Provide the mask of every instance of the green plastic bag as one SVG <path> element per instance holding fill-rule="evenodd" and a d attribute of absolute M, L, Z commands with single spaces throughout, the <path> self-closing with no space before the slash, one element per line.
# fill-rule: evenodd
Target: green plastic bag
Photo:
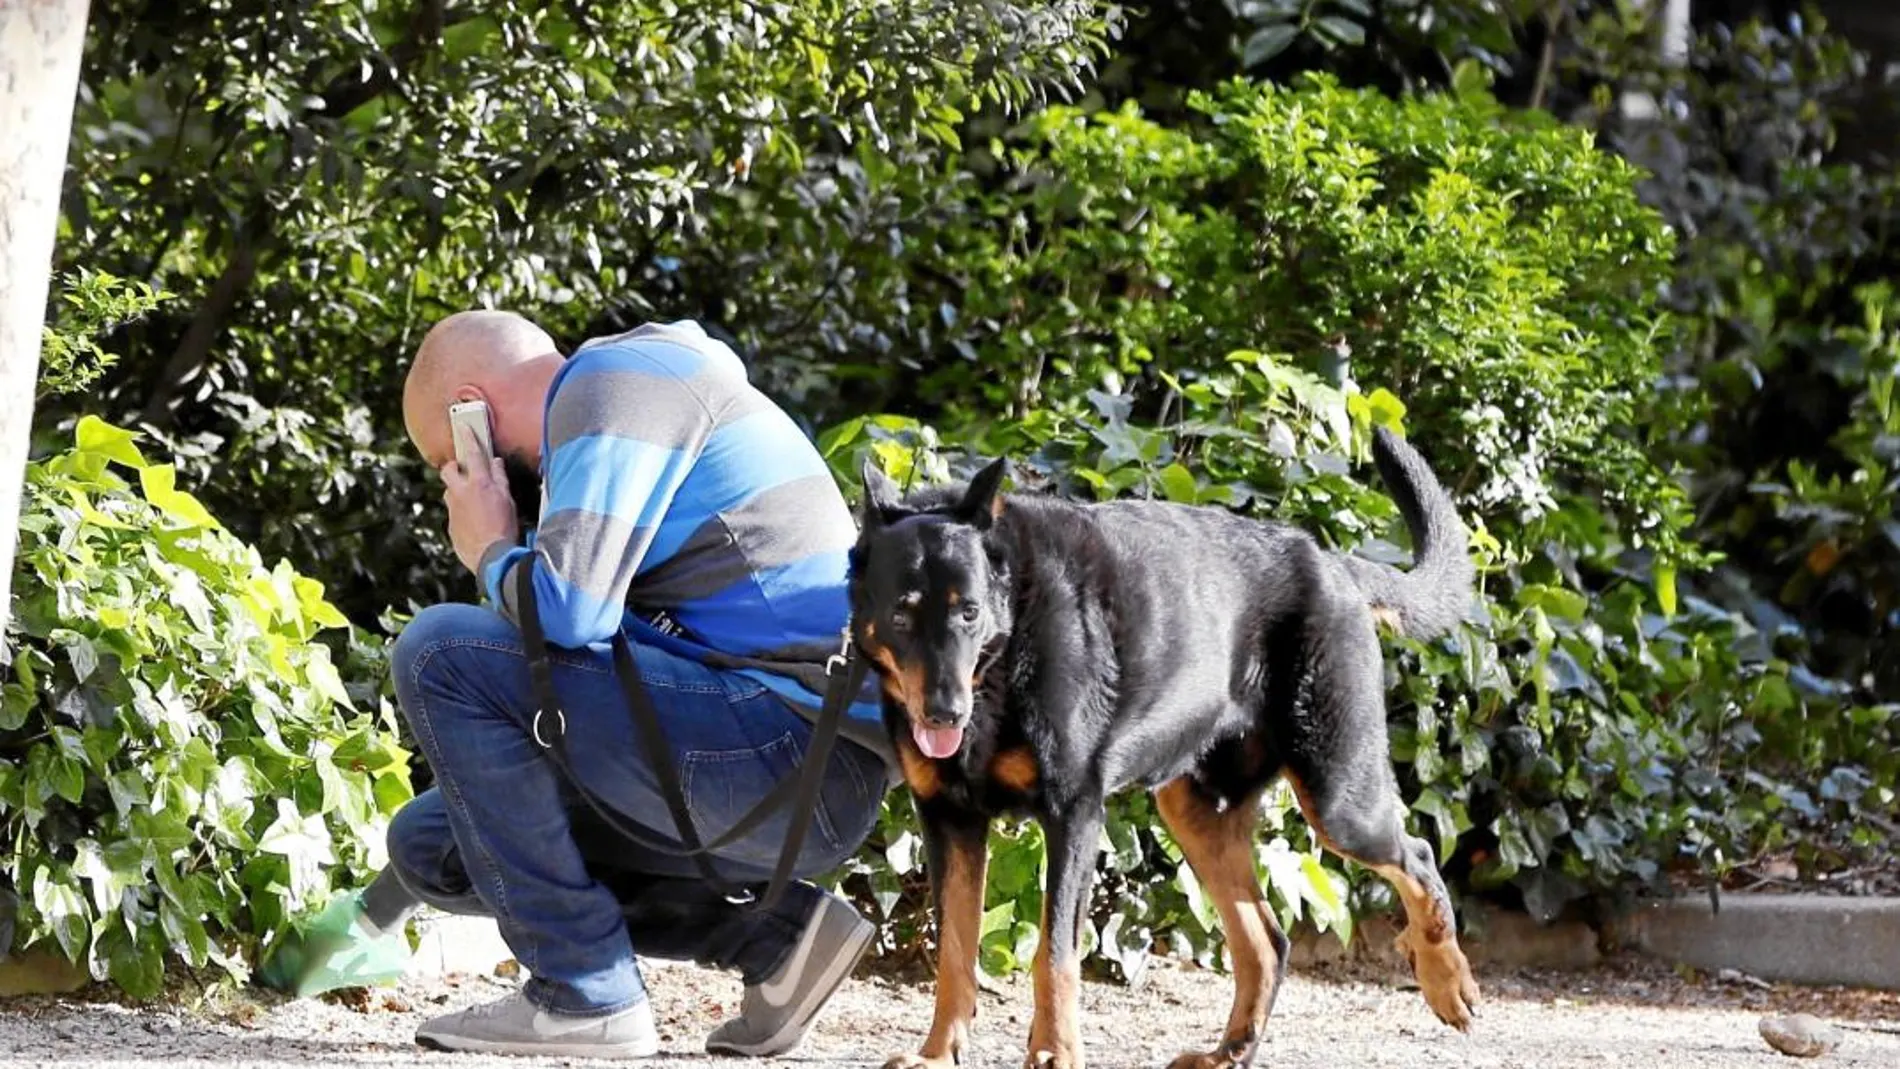
<path fill-rule="evenodd" d="M 264 985 L 302 998 L 341 988 L 392 983 L 405 973 L 412 954 L 402 925 L 384 932 L 367 925 L 358 892 L 348 892 L 338 896 L 305 926 L 296 926 L 283 938 L 258 971 L 258 979 Z"/>

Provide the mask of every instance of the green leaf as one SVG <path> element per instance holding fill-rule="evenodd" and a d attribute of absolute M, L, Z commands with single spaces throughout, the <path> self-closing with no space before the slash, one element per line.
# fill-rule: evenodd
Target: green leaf
<path fill-rule="evenodd" d="M 1519 592 L 1517 600 L 1521 606 L 1538 608 L 1550 616 L 1570 622 L 1581 622 L 1586 618 L 1589 608 L 1588 600 L 1582 595 L 1570 590 L 1545 584 L 1528 584 Z"/>
<path fill-rule="evenodd" d="M 163 990 L 163 945 L 154 938 L 146 938 L 144 932 L 136 942 L 127 936 L 123 928 L 115 927 L 109 930 L 103 940 L 110 978 L 129 995 L 140 1000 L 156 998 Z"/>
<path fill-rule="evenodd" d="M 1202 886 L 1189 864 L 1184 863 L 1177 866 L 1175 872 L 1175 883 L 1186 899 L 1190 911 L 1203 931 L 1211 934 L 1217 930 L 1218 920 L 1213 906 L 1206 899 Z"/>
<path fill-rule="evenodd" d="M 151 798 L 144 776 L 136 769 L 120 769 L 109 776 L 106 782 L 115 810 L 120 817 L 125 817 L 134 810 L 149 805 Z"/>
<path fill-rule="evenodd" d="M 892 871 L 900 875 L 908 875 L 917 868 L 921 846 L 921 838 L 910 830 L 905 830 L 892 840 L 883 854 Z"/>
<path fill-rule="evenodd" d="M 63 867 L 56 870 L 43 865 L 34 872 L 33 899 L 35 908 L 46 921 L 67 960 L 76 963 L 83 961 L 89 938 L 88 934 L 92 918 L 69 870 Z"/>
<path fill-rule="evenodd" d="M 304 668 L 306 677 L 316 693 L 343 708 L 354 710 L 353 703 L 325 648 L 320 646 L 312 646 Z"/>
<path fill-rule="evenodd" d="M 1346 913 L 1344 905 L 1335 888 L 1331 874 L 1327 871 L 1318 855 L 1309 853 L 1301 855 L 1300 868 L 1306 877 L 1306 885 L 1303 892 L 1316 907 L 1315 915 L 1323 925 L 1330 926 L 1337 923 Z"/>
<path fill-rule="evenodd" d="M 23 726 L 37 705 L 37 696 L 22 683 L 9 682 L 0 687 L 0 731 L 11 732 L 17 730 Z"/>
<path fill-rule="evenodd" d="M 1653 570 L 1653 580 L 1662 616 L 1666 618 L 1673 617 L 1677 610 L 1676 568 L 1672 565 L 1658 563 Z"/>
<path fill-rule="evenodd" d="M 114 426 L 92 415 L 85 415 L 78 421 L 75 432 L 75 445 L 80 452 L 95 454 L 137 469 L 144 469 L 148 464 L 134 443 L 138 437 L 135 432 Z"/>
<path fill-rule="evenodd" d="M 827 429 L 818 438 L 816 446 L 821 455 L 828 459 L 838 454 L 840 450 L 858 440 L 865 428 L 866 420 L 862 417 L 856 417 Z M 857 473 L 851 473 L 854 478 Z"/>
<path fill-rule="evenodd" d="M 280 797 L 277 801 L 277 817 L 258 840 L 257 847 L 261 852 L 283 856 L 289 865 L 292 898 L 298 899 L 319 885 L 321 867 L 335 863 L 332 838 L 320 814 L 302 814 L 290 799 Z"/>
<path fill-rule="evenodd" d="M 62 643 L 72 667 L 76 681 L 82 683 L 89 679 L 99 666 L 99 656 L 96 648 L 90 638 L 77 632 L 65 631 L 60 633 Z"/>
<path fill-rule="evenodd" d="M 1365 42 L 1365 30 L 1362 25 L 1344 17 L 1335 15 L 1326 15 L 1315 20 L 1316 29 L 1335 42 L 1355 48 Z"/>
<path fill-rule="evenodd" d="M 1540 864 L 1540 858 L 1531 846 L 1515 814 L 1505 814 L 1493 821 L 1492 830 L 1498 839 L 1500 857 L 1514 870 L 1533 868 Z"/>
<path fill-rule="evenodd" d="M 1263 64 L 1286 49 L 1298 35 L 1299 31 L 1297 24 L 1286 22 L 1263 26 L 1249 36 L 1242 47 L 1241 57 L 1243 68 L 1251 69 Z"/>
<path fill-rule="evenodd" d="M 55 793 L 69 803 L 77 804 L 82 800 L 85 784 L 85 767 L 81 761 L 62 755 L 51 757 L 48 766 L 49 780 Z"/>
<path fill-rule="evenodd" d="M 194 968 L 203 967 L 209 955 L 209 940 L 201 918 L 185 915 L 171 899 L 167 898 L 160 902 L 160 914 L 161 924 L 172 949 Z"/>
<path fill-rule="evenodd" d="M 175 488 L 176 472 L 172 464 L 144 467 L 140 472 L 141 487 L 148 501 L 166 514 L 183 521 L 189 526 L 218 528 L 217 522 L 193 495 Z"/>
<path fill-rule="evenodd" d="M 1174 502 L 1192 504 L 1196 502 L 1198 495 L 1198 484 L 1191 472 L 1177 461 L 1163 469 L 1157 476 L 1167 500 Z"/>
<path fill-rule="evenodd" d="M 1402 434 L 1404 430 L 1403 420 L 1407 412 L 1405 404 L 1396 396 L 1383 387 L 1374 389 L 1367 399 L 1371 417 L 1374 424 Z"/>

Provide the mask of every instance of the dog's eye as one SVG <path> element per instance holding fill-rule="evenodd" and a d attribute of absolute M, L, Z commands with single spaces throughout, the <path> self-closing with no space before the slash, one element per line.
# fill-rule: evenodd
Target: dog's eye
<path fill-rule="evenodd" d="M 966 622 L 975 622 L 979 617 L 981 613 L 981 606 L 974 602 L 965 602 L 961 608 L 961 617 Z"/>

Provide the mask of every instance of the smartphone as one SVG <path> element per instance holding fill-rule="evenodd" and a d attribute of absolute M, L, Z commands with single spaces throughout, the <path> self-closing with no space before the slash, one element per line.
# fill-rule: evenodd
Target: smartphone
<path fill-rule="evenodd" d="M 479 465 L 486 468 L 494 454 L 488 407 L 482 400 L 453 403 L 448 410 L 457 461 L 465 474 Z"/>

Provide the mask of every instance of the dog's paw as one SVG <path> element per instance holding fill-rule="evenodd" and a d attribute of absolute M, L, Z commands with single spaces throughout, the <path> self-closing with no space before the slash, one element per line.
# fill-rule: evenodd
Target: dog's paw
<path fill-rule="evenodd" d="M 1171 1061 L 1169 1069 L 1231 1069 L 1238 1064 L 1224 1050 L 1205 1053 L 1184 1054 Z"/>
<path fill-rule="evenodd" d="M 1449 939 L 1438 944 L 1422 945 L 1412 939 L 1410 929 L 1399 936 L 1400 947 L 1411 964 L 1425 999 L 1436 1016 L 1446 1024 L 1462 1032 L 1469 1031 L 1479 999 L 1479 989 L 1466 957 L 1456 942 Z"/>
<path fill-rule="evenodd" d="M 1084 1069 L 1084 1061 L 1079 1051 L 1039 1048 L 1033 1047 L 1025 1054 L 1024 1069 Z"/>
<path fill-rule="evenodd" d="M 930 1058 L 916 1053 L 907 1053 L 891 1057 L 884 1064 L 883 1069 L 955 1069 L 956 1061 L 952 1058 Z"/>

